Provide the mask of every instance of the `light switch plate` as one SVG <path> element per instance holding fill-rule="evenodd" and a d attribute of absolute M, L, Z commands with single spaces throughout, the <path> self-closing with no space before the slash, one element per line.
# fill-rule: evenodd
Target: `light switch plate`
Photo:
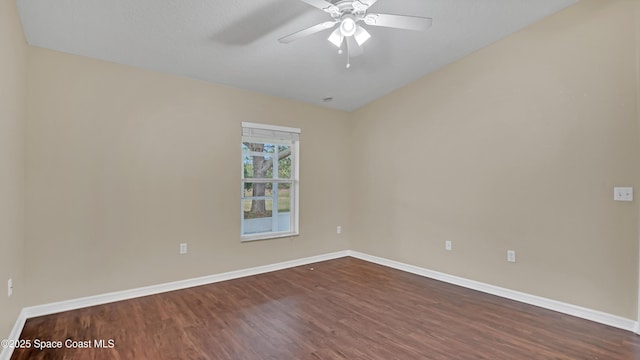
<path fill-rule="evenodd" d="M 452 251 L 452 241 L 448 240 L 446 240 L 445 243 L 445 250 L 450 251 Z"/>
<path fill-rule="evenodd" d="M 633 188 L 631 187 L 614 187 L 614 200 L 617 201 L 633 201 Z"/>

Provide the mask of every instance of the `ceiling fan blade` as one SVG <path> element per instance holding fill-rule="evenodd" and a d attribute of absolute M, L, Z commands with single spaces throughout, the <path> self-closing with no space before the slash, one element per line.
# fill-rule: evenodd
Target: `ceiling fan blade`
<path fill-rule="evenodd" d="M 290 43 L 296 40 L 333 27 L 338 21 L 327 21 L 299 31 L 281 38 L 277 40 L 282 43 Z"/>
<path fill-rule="evenodd" d="M 331 14 L 336 14 L 340 12 L 340 11 L 337 6 L 327 1 L 323 0 L 300 0 L 308 4 L 324 11 Z"/>
<path fill-rule="evenodd" d="M 378 14 L 370 13 L 365 16 L 364 21 L 367 25 L 386 27 L 402 29 L 422 31 L 426 30 L 432 26 L 432 18 L 421 17 L 401 15 L 383 14 Z"/>

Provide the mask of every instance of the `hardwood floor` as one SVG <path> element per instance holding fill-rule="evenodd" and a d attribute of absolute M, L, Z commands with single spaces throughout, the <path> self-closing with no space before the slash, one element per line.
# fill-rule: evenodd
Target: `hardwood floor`
<path fill-rule="evenodd" d="M 352 258 L 342 258 L 305 266 L 178 291 L 30 319 L 26 323 L 20 339 L 61 341 L 63 349 L 17 349 L 11 359 L 385 359 L 640 359 L 640 335 L 569 316 L 417 276 Z M 68 349 L 66 339 L 73 341 L 89 340 L 93 347 L 88 349 Z M 113 342 L 113 348 L 95 348 L 95 339 Z"/>

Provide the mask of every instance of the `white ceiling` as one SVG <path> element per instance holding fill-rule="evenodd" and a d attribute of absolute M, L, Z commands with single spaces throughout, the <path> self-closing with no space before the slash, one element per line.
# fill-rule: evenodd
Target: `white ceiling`
<path fill-rule="evenodd" d="M 352 59 L 351 69 L 346 69 L 346 55 L 338 55 L 335 47 L 326 40 L 330 31 L 319 33 L 289 44 L 280 44 L 277 39 L 296 31 L 331 19 L 328 14 L 297 0 L 17 0 L 28 44 L 50 49 L 232 86 L 348 111 L 356 109 L 386 94 L 535 22 L 577 1 L 573 0 L 380 0 L 371 7 L 371 12 L 433 17 L 433 27 L 424 32 L 365 26 L 373 37 L 365 44 L 363 55 Z M 335 98 L 332 102 L 322 102 L 328 96 Z"/>

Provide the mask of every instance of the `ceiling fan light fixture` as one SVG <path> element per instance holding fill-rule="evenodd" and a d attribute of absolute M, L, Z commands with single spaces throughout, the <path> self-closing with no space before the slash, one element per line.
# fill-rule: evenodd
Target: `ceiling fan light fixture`
<path fill-rule="evenodd" d="M 349 16 L 345 16 L 339 26 L 340 31 L 344 37 L 347 37 L 352 36 L 356 33 L 357 27 L 356 23 L 353 17 Z"/>
<path fill-rule="evenodd" d="M 355 31 L 354 37 L 358 45 L 361 46 L 371 37 L 370 33 L 366 31 L 363 27 L 359 26 L 357 26 L 356 33 Z"/>
<path fill-rule="evenodd" d="M 329 41 L 337 47 L 340 48 L 342 45 L 344 38 L 340 30 L 340 28 L 336 28 L 331 34 L 328 39 Z"/>
<path fill-rule="evenodd" d="M 343 54 L 343 48 L 347 55 L 347 68 L 350 68 L 350 57 L 360 55 L 363 50 L 362 45 L 370 39 L 371 35 L 364 27 L 359 25 L 360 21 L 369 26 L 402 29 L 408 30 L 423 31 L 432 26 L 432 18 L 408 15 L 399 15 L 380 13 L 368 13 L 368 9 L 379 0 L 300 0 L 331 15 L 332 20 L 303 29 L 278 39 L 282 43 L 290 43 L 296 40 L 332 28 L 331 35 L 326 39 L 338 48 L 338 54 Z"/>

